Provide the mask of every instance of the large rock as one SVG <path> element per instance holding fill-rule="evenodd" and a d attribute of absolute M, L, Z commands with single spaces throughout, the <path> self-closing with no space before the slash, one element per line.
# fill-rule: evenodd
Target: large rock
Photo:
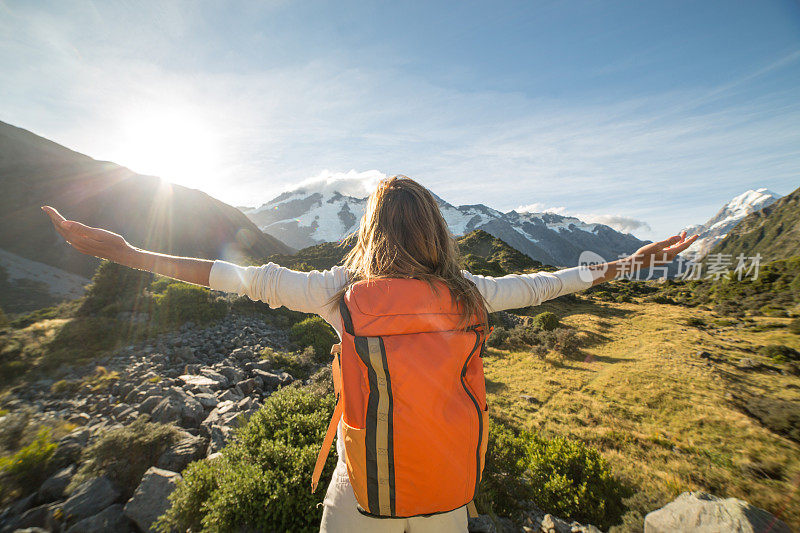
<path fill-rule="evenodd" d="M 191 462 L 203 458 L 205 455 L 207 444 L 206 440 L 198 436 L 187 436 L 161 455 L 157 462 L 156 466 L 169 471 L 180 472 Z"/>
<path fill-rule="evenodd" d="M 200 371 L 201 375 L 206 377 L 216 383 L 213 385 L 209 385 L 210 388 L 215 389 L 225 388 L 228 387 L 229 383 L 228 379 L 224 375 L 209 368 L 202 368 Z"/>
<path fill-rule="evenodd" d="M 180 380 L 188 386 L 195 387 L 209 387 L 213 389 L 219 388 L 219 381 L 202 375 L 188 374 L 178 376 L 179 381 Z"/>
<path fill-rule="evenodd" d="M 151 466 L 145 473 L 132 498 L 125 504 L 124 511 L 125 515 L 135 523 L 141 531 L 148 532 L 159 516 L 165 512 L 169 506 L 168 497 L 176 487 L 178 482 L 182 479 L 181 474 Z"/>
<path fill-rule="evenodd" d="M 702 492 L 685 492 L 669 504 L 645 516 L 644 533 L 670 533 L 679 531 L 685 533 L 761 533 L 767 531 L 771 533 L 791 533 L 789 527 L 775 516 L 744 501 L 734 498 L 721 498 Z"/>
<path fill-rule="evenodd" d="M 71 465 L 58 471 L 45 481 L 41 486 L 38 492 L 38 501 L 43 503 L 55 501 L 62 498 L 65 490 L 69 483 L 75 471 L 75 465 Z"/>
<path fill-rule="evenodd" d="M 221 450 L 225 445 L 230 437 L 233 433 L 233 427 L 217 425 L 216 424 L 209 427 L 209 443 L 206 451 L 207 455 L 210 455 Z"/>
<path fill-rule="evenodd" d="M 14 522 L 12 530 L 27 528 L 42 528 L 48 531 L 60 531 L 60 525 L 56 517 L 57 505 L 52 503 L 38 506 L 28 510 L 23 514 Z"/>
<path fill-rule="evenodd" d="M 79 485 L 69 498 L 63 503 L 62 508 L 64 515 L 68 522 L 75 522 L 94 515 L 108 507 L 118 498 L 120 494 L 107 477 L 103 476 L 102 477 L 94 478 Z"/>
<path fill-rule="evenodd" d="M 153 421 L 166 424 L 179 422 L 181 417 L 182 406 L 179 400 L 173 397 L 166 397 L 154 408 L 151 414 L 151 417 Z"/>
<path fill-rule="evenodd" d="M 97 514 L 88 518 L 83 519 L 67 529 L 66 533 L 134 533 L 135 529 L 130 520 L 124 514 L 122 504 L 114 504 Z"/>
<path fill-rule="evenodd" d="M 91 434 L 91 430 L 87 428 L 82 428 L 72 432 L 60 439 L 57 443 L 57 448 L 53 458 L 54 464 L 66 466 L 77 461 L 84 447 L 87 446 Z"/>

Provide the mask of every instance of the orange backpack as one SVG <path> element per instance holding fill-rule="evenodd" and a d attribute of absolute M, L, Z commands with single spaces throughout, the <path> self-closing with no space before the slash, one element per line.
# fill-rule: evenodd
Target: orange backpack
<path fill-rule="evenodd" d="M 348 475 L 362 514 L 379 517 L 409 517 L 447 512 L 472 503 L 483 469 L 487 444 L 488 420 L 484 376 L 481 356 L 486 335 L 479 316 L 467 330 L 457 328 L 461 315 L 446 286 L 413 279 L 380 279 L 355 283 L 346 293 L 340 307 L 343 323 L 342 343 L 334 346 L 333 375 L 337 405 L 312 477 L 312 492 L 316 488 L 341 415 L 343 419 L 344 446 Z"/>

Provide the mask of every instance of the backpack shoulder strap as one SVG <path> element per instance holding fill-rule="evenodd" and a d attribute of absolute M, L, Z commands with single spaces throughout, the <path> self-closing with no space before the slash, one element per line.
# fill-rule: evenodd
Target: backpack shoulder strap
<path fill-rule="evenodd" d="M 332 346 L 331 352 L 334 356 L 332 363 L 332 370 L 336 400 L 336 405 L 331 419 L 321 448 L 318 455 L 312 477 L 312 493 L 315 492 L 330 450 L 342 412 L 343 407 L 340 395 L 341 387 L 341 377 L 340 362 L 341 344 L 336 344 Z"/>

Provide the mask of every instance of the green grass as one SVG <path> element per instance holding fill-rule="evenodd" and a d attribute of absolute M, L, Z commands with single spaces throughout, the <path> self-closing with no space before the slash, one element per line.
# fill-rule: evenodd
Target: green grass
<path fill-rule="evenodd" d="M 583 360 L 563 360 L 558 364 L 544 361 L 525 351 L 489 350 L 485 362 L 490 410 L 497 417 L 546 436 L 560 436 L 579 440 L 598 449 L 622 478 L 637 491 L 628 500 L 624 522 L 612 531 L 641 531 L 643 514 L 667 503 L 685 490 L 704 490 L 726 497 L 739 497 L 778 515 L 793 527 L 800 527 L 800 502 L 794 481 L 800 473 L 800 445 L 780 431 L 786 407 L 800 411 L 800 377 L 742 370 L 729 363 L 708 363 L 694 355 L 701 349 L 735 362 L 745 356 L 770 364 L 775 363 L 755 352 L 758 345 L 782 343 L 798 349 L 800 340 L 785 327 L 758 331 L 728 328 L 721 334 L 712 328 L 700 329 L 684 325 L 689 317 L 712 323 L 715 317 L 707 311 L 650 303 L 600 303 L 587 299 L 574 304 L 550 305 L 564 324 L 580 330 L 587 340 L 582 344 Z M 754 397 L 765 403 L 769 427 L 743 409 Z M 772 472 L 776 480 L 756 473 L 764 470 Z"/>

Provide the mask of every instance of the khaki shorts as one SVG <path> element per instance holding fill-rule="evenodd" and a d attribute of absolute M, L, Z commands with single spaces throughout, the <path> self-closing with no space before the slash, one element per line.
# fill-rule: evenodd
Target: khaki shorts
<path fill-rule="evenodd" d="M 415 517 L 404 519 L 389 519 L 375 518 L 363 515 L 357 509 L 357 503 L 354 492 L 346 472 L 337 467 L 329 486 L 323 503 L 324 507 L 320 529 L 320 533 L 373 533 L 467 533 L 467 513 L 466 506 L 448 512 L 427 517 Z"/>

